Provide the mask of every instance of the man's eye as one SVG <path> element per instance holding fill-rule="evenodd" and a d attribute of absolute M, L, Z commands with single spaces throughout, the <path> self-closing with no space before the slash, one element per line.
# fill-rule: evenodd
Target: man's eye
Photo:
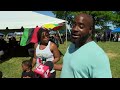
<path fill-rule="evenodd" d="M 79 25 L 79 26 L 82 30 L 84 27 L 84 25 Z"/>

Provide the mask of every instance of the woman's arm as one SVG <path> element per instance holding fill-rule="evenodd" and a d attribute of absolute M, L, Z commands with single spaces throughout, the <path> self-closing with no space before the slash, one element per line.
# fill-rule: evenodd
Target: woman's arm
<path fill-rule="evenodd" d="M 60 59 L 60 53 L 56 45 L 57 44 L 52 43 L 51 48 L 52 53 L 53 51 L 54 59 L 53 61 L 54 65 L 54 69 L 57 70 L 61 70 L 62 68 L 62 64 L 56 64 Z"/>
<path fill-rule="evenodd" d="M 56 45 L 57 44 L 51 43 L 51 50 L 53 54 L 54 58 L 53 62 L 54 64 L 58 62 L 60 59 L 60 53 Z"/>

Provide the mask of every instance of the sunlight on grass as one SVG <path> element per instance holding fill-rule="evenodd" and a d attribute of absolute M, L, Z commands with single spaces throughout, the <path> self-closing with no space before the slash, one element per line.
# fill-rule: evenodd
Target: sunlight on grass
<path fill-rule="evenodd" d="M 120 65 L 120 42 L 98 42 L 98 45 L 105 51 L 108 56 L 110 60 L 110 64 L 112 72 L 113 78 L 120 78 L 120 67 L 119 69 Z M 15 58 L 11 58 L 11 59 L 0 64 L 0 71 L 2 71 L 4 76 L 2 77 L 11 78 L 20 78 L 21 76 L 21 71 L 22 73 L 21 66 L 22 61 L 27 60 L 31 59 L 29 58 L 31 57 L 17 57 Z M 60 44 L 59 48 L 60 50 L 63 54 L 64 55 L 67 49 L 66 46 L 66 43 L 62 44 Z M 56 78 L 59 78 L 60 75 L 60 71 L 57 71 L 57 75 Z M 58 64 L 62 64 L 62 60 L 63 56 L 62 56 L 59 62 L 58 63 Z M 68 45 L 71 43 L 69 42 L 67 44 Z"/>
<path fill-rule="evenodd" d="M 22 73 L 21 65 L 22 61 L 31 59 L 28 57 L 20 57 L 18 58 L 11 58 L 10 60 L 6 61 L 5 62 L 0 64 L 0 71 L 4 72 L 3 73 L 3 77 L 10 78 L 17 78 L 21 77 L 21 71 Z"/>

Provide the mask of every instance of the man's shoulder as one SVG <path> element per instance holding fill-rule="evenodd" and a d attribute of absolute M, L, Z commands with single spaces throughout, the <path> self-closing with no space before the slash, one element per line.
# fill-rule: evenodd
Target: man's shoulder
<path fill-rule="evenodd" d="M 106 53 L 103 49 L 103 48 L 98 45 L 97 43 L 93 42 L 93 44 L 91 46 L 91 53 L 94 54 L 95 57 L 98 57 L 101 58 L 99 57 L 104 58 L 106 57 L 106 60 L 108 58 Z"/>
<path fill-rule="evenodd" d="M 85 45 L 86 49 L 91 49 L 96 51 L 96 49 L 101 49 L 101 48 L 96 42 L 93 41 L 89 42 L 89 43 Z"/>
<path fill-rule="evenodd" d="M 97 55 L 101 54 L 105 55 L 105 52 L 96 42 L 92 41 L 90 42 L 83 47 L 82 51 L 86 53 L 87 50 L 87 53 L 91 55 L 91 54 L 95 55 L 99 54 Z"/>
<path fill-rule="evenodd" d="M 94 49 L 97 53 L 97 51 L 101 51 L 104 52 L 104 51 L 97 43 L 93 41 L 92 43 L 91 41 L 91 46 L 93 51 Z"/>

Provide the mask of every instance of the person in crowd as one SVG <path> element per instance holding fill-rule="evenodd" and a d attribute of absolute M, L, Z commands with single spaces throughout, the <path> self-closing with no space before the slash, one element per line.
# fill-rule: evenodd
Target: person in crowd
<path fill-rule="evenodd" d="M 22 62 L 22 68 L 23 72 L 22 73 L 21 78 L 35 78 L 35 74 L 32 70 L 32 62 L 30 60 L 26 60 Z"/>
<path fill-rule="evenodd" d="M 38 41 L 39 42 L 35 44 L 34 47 L 34 55 L 32 63 L 33 68 L 36 64 L 36 67 L 40 65 L 41 62 L 43 64 L 47 61 L 52 61 L 54 65 L 54 67 L 51 71 L 50 73 L 51 73 L 50 79 L 51 78 L 55 78 L 56 76 L 56 70 L 58 69 L 58 65 L 56 64 L 60 59 L 60 54 L 58 48 L 56 44 L 50 41 L 49 31 L 43 28 L 40 28 L 40 29 L 37 34 Z"/>
<path fill-rule="evenodd" d="M 94 34 L 94 20 L 91 15 L 85 14 L 86 13 L 82 13 L 78 15 L 75 18 L 72 29 L 71 38 L 71 42 L 72 42 L 68 48 L 63 58 L 63 62 L 62 69 L 61 73 L 60 78 L 112 78 L 112 76 L 110 66 L 109 59 L 105 52 L 104 52 L 102 48 L 101 48 L 94 42 L 92 37 Z"/>

